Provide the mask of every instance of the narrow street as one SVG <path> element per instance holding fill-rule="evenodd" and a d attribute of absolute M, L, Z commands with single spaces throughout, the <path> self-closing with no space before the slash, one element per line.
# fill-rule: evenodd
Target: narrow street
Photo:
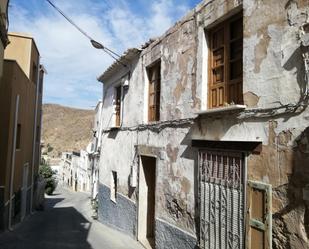
<path fill-rule="evenodd" d="M 63 188 L 58 188 L 52 196 L 45 198 L 45 211 L 39 211 L 27 218 L 27 220 L 15 228 L 13 232 L 6 232 L 0 235 L 0 249 L 65 249 L 69 248 L 80 249 L 136 249 L 142 248 L 138 242 L 119 232 L 111 229 L 92 219 L 91 216 L 92 212 L 90 206 L 90 202 L 87 194 L 78 192 L 73 192 Z"/>

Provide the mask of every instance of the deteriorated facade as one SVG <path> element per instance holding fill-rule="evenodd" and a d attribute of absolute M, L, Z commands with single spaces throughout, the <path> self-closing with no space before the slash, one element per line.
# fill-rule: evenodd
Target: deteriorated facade
<path fill-rule="evenodd" d="M 309 248 L 308 213 L 309 187 L 308 183 L 309 147 L 308 75 L 309 69 L 309 5 L 307 0 L 270 1 L 239 0 L 233 1 L 205 0 L 158 39 L 150 41 L 140 49 L 130 49 L 99 78 L 104 84 L 101 157 L 100 161 L 99 218 L 102 222 L 125 232 L 136 238 L 147 248 L 232 248 Z"/>

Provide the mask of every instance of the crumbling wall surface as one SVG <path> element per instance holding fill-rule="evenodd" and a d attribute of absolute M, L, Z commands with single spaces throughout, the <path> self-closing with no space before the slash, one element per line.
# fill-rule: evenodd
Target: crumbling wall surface
<path fill-rule="evenodd" d="M 175 248 L 180 249 L 192 249 L 196 248 L 197 241 L 196 240 L 192 235 L 185 232 L 181 230 L 177 227 L 171 225 L 160 219 L 156 219 L 156 248 L 165 249 Z"/>
<path fill-rule="evenodd" d="M 278 125 L 277 121 L 269 121 L 269 140 L 267 145 L 264 145 L 260 155 L 251 155 L 248 161 L 249 173 L 248 178 L 265 182 L 272 184 L 273 190 L 273 248 L 283 249 L 284 248 L 309 248 L 309 232 L 308 228 L 309 224 L 308 215 L 308 194 L 307 190 L 309 181 L 309 172 L 308 168 L 309 162 L 309 155 L 308 151 L 309 145 L 309 128 L 307 128 L 298 136 L 294 138 L 294 128 L 277 132 Z"/>
<path fill-rule="evenodd" d="M 99 215 L 102 222 L 113 225 L 124 231 L 128 231 L 127 226 L 122 224 L 121 221 L 131 227 L 136 224 L 137 214 L 130 216 L 126 215 L 127 210 L 134 210 L 138 208 L 138 187 L 132 187 L 130 183 L 130 177 L 132 166 L 137 173 L 140 155 L 156 156 L 156 184 L 155 197 L 156 195 L 155 211 L 156 219 L 160 219 L 164 221 L 164 226 L 156 226 L 156 234 L 161 235 L 165 232 L 159 228 L 169 231 L 169 239 L 173 239 L 179 241 L 183 239 L 191 243 L 192 249 L 196 243 L 195 230 L 196 232 L 195 214 L 196 202 L 195 189 L 196 169 L 195 160 L 197 155 L 196 151 L 188 147 L 189 142 L 185 139 L 191 125 L 190 123 L 183 127 L 168 127 L 159 131 L 154 127 L 147 129 L 143 129 L 132 131 L 120 130 L 116 132 L 109 132 L 104 135 L 101 154 L 103 155 L 100 162 L 100 181 L 101 185 L 99 193 Z M 112 169 L 117 172 L 117 190 L 118 194 L 115 203 L 110 200 L 110 195 L 111 173 Z M 162 247 L 164 244 L 163 237 L 159 236 L 157 241 Z M 120 222 L 116 222 L 114 218 L 115 214 Z M 172 248 L 176 248 L 176 242 Z M 115 151 L 118 151 L 115 157 Z"/>
<path fill-rule="evenodd" d="M 137 225 L 136 220 L 136 207 L 137 209 L 136 200 L 136 192 L 130 186 L 129 180 L 130 170 L 134 157 L 134 143 L 135 141 L 134 132 L 122 131 L 115 130 L 113 131 L 104 132 L 102 136 L 102 142 L 100 164 L 98 200 L 98 215 L 101 222 L 122 231 L 135 238 Z M 117 194 L 114 202 L 111 197 L 111 188 L 113 183 L 112 172 L 113 171 L 117 172 L 116 186 L 117 184 L 116 190 Z"/>
<path fill-rule="evenodd" d="M 303 149 L 308 131 L 308 97 L 304 90 L 309 81 L 306 77 L 299 32 L 304 23 L 308 22 L 309 4 L 308 0 L 299 0 L 279 1 L 271 0 L 266 3 L 259 1 L 244 1 L 244 85 L 245 103 L 250 107 L 267 108 L 266 112 L 255 111 L 253 116 L 261 123 L 268 126 L 268 139 L 263 141 L 264 145 L 261 154 L 250 156 L 248 162 L 248 178 L 272 184 L 273 189 L 273 248 L 309 248 L 308 219 L 308 208 L 306 198 L 303 194 L 307 186 L 309 178 L 308 170 L 309 158 Z M 285 108 L 289 105 L 293 108 Z"/>
<path fill-rule="evenodd" d="M 149 130 L 139 134 L 139 144 L 149 147 L 151 146 L 159 148 L 160 153 L 157 159 L 156 192 L 156 217 L 164 220 L 172 224 L 193 234 L 195 234 L 195 203 L 196 203 L 194 194 L 195 182 L 195 167 L 194 160 L 197 156 L 191 148 L 189 148 L 186 139 L 185 139 L 189 129 L 187 128 L 170 127 L 163 130 L 158 134 Z M 143 153 L 141 149 L 138 152 Z"/>
<path fill-rule="evenodd" d="M 145 87 L 143 83 L 144 79 L 143 74 L 141 74 L 142 68 L 142 60 L 137 57 L 131 62 L 129 78 L 129 88 L 123 88 L 123 99 L 122 114 L 121 114 L 123 126 L 127 127 L 134 126 L 143 122 L 143 115 L 141 115 L 141 107 L 143 106 L 144 88 Z"/>
<path fill-rule="evenodd" d="M 161 85 L 160 108 L 160 121 L 175 119 L 194 117 L 194 111 L 200 110 L 200 92 L 199 94 L 196 78 L 196 50 L 197 46 L 196 41 L 196 37 L 197 33 L 196 28 L 196 19 L 193 11 L 192 11 L 172 28 L 167 31 L 164 35 L 144 49 L 142 53 L 144 67 L 146 68 L 159 60 L 161 61 Z M 144 81 L 146 85 L 148 83 L 147 75 Z"/>
<path fill-rule="evenodd" d="M 308 1 L 304 0 L 278 1 L 273 0 L 265 2 L 261 1 L 248 1 L 243 2 L 244 14 L 244 58 L 243 62 L 244 74 L 244 94 L 249 97 L 244 102 L 250 107 L 254 106 L 263 107 L 276 107 L 280 104 L 296 103 L 299 99 L 301 90 L 305 87 L 304 67 L 301 52 L 299 38 L 299 28 L 307 21 Z M 259 101 L 253 101 L 254 105 L 250 104 L 252 98 Z"/>
<path fill-rule="evenodd" d="M 131 201 L 127 198 L 121 194 L 117 196 L 117 203 L 112 202 L 110 199 L 110 188 L 102 184 L 99 185 L 98 198 L 99 205 L 98 212 L 98 219 L 104 224 L 111 226 L 116 229 L 122 231 L 134 238 L 135 238 L 136 234 L 137 225 L 136 220 L 136 207 L 135 203 Z"/>
<path fill-rule="evenodd" d="M 223 20 L 237 11 L 243 11 L 244 38 L 243 43 L 243 85 L 244 103 L 247 107 L 246 110 L 231 114 L 206 115 L 200 118 L 191 130 L 191 138 L 221 141 L 261 141 L 263 145 L 261 154 L 248 156 L 248 179 L 271 184 L 273 189 L 273 248 L 279 249 L 288 248 L 309 248 L 309 226 L 307 192 L 309 181 L 308 128 L 309 124 L 308 95 L 305 91 L 308 80 L 305 70 L 303 54 L 308 49 L 301 42 L 299 29 L 308 23 L 309 7 L 309 0 L 292 0 L 280 1 L 274 0 L 262 1 L 244 0 L 240 8 L 232 4 L 238 1 L 204 1 L 208 8 L 199 12 L 198 19 L 199 31 L 197 73 L 197 79 L 203 82 L 207 82 L 207 74 L 203 68 L 207 67 L 207 58 L 203 57 L 208 50 L 204 31 Z M 219 8 L 223 2 L 230 2 L 231 8 Z M 207 100 L 207 90 L 201 83 L 200 88 Z M 201 106 L 206 109 L 207 103 Z"/>

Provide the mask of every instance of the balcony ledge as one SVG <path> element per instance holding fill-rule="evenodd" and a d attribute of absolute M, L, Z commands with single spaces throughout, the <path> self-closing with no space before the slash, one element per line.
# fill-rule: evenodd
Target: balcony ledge
<path fill-rule="evenodd" d="M 235 112 L 240 112 L 246 109 L 246 105 L 233 105 L 229 106 L 210 109 L 199 111 L 194 114 L 196 114 L 200 116 L 203 115 L 217 115 L 226 113 Z"/>

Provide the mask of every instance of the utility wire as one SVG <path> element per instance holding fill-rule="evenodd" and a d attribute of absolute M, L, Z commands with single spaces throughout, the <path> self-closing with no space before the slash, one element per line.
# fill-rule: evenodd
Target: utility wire
<path fill-rule="evenodd" d="M 83 30 L 70 18 L 59 8 L 49 0 L 45 0 L 56 10 L 72 25 L 81 33 L 90 40 L 90 41 L 95 48 L 100 49 L 101 49 L 115 60 L 119 62 L 121 64 L 126 67 L 126 65 L 122 63 L 119 59 L 121 56 L 115 52 L 98 42 L 96 41 Z"/>

